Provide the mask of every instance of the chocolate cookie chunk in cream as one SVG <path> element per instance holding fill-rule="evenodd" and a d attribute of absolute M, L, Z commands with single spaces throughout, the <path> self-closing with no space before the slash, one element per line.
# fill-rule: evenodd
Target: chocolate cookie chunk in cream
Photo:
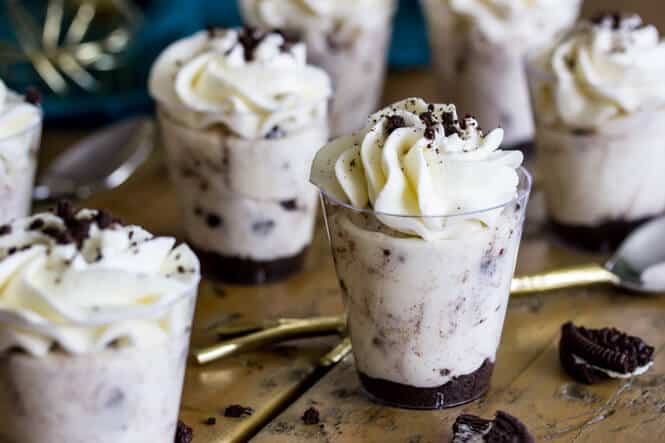
<path fill-rule="evenodd" d="M 199 277 L 199 263 L 192 251 L 185 245 L 176 246 L 174 238 L 154 236 L 137 226 L 123 226 L 106 213 L 92 210 L 73 210 L 69 205 L 61 204 L 56 211 L 19 219 L 0 228 L 0 383 L 1 430 L 6 441 L 32 443 L 70 442 L 75 443 L 136 443 L 144 441 L 172 441 L 175 433 Z"/>
<path fill-rule="evenodd" d="M 37 162 L 37 156 L 41 137 L 42 119 L 42 113 L 37 105 L 29 102 L 22 96 L 15 93 L 7 88 L 0 79 L 0 223 L 6 223 L 13 219 L 28 215 L 31 206 L 33 185 Z"/>
<path fill-rule="evenodd" d="M 484 134 L 473 117 L 460 118 L 454 105 L 431 105 L 418 98 L 403 100 L 371 116 L 365 131 L 335 140 L 317 153 L 310 176 L 324 196 L 330 238 L 340 284 L 345 294 L 349 326 L 356 362 L 365 389 L 375 399 L 400 406 L 423 408 L 449 407 L 476 399 L 488 388 L 502 329 L 530 185 L 529 175 L 520 167 L 523 157 L 519 151 L 501 151 L 503 132 L 500 128 Z"/>
<path fill-rule="evenodd" d="M 423 0 L 428 26 L 435 67 L 440 77 L 438 83 L 443 100 L 457 104 L 460 108 L 477 116 L 484 125 L 504 127 L 505 133 L 504 141 L 507 147 L 532 143 L 534 131 L 523 59 L 529 52 L 551 45 L 558 33 L 572 26 L 578 15 L 581 4 L 579 0 Z"/>
<path fill-rule="evenodd" d="M 637 15 L 603 14 L 590 21 L 583 21 L 552 48 L 531 60 L 529 71 L 536 120 L 539 160 L 545 165 L 543 179 L 549 213 L 555 227 L 567 239 L 574 243 L 591 249 L 608 251 L 614 249 L 629 232 L 643 222 L 665 211 L 665 194 L 651 191 L 665 186 L 662 168 L 665 163 L 665 151 L 662 140 L 665 135 L 665 88 L 661 80 L 665 74 L 665 43 L 654 26 L 645 25 Z"/>
<path fill-rule="evenodd" d="M 330 79 L 323 70 L 306 64 L 306 45 L 279 32 L 263 32 L 250 29 L 211 29 L 174 43 L 156 61 L 151 74 L 150 89 L 158 104 L 158 114 L 172 180 L 175 184 L 187 235 L 202 257 L 206 274 L 241 283 L 261 283 L 286 277 L 300 267 L 305 250 L 311 241 L 317 206 L 317 192 L 306 180 L 314 153 L 328 140 L 327 106 L 332 92 Z"/>
<path fill-rule="evenodd" d="M 383 89 L 387 60 L 387 53 L 392 31 L 392 21 L 396 5 L 394 0 L 243 0 L 239 3 L 245 21 L 253 26 L 265 29 L 284 29 L 301 37 L 308 47 L 309 61 L 327 71 L 332 78 L 335 90 L 331 112 L 331 130 L 333 136 L 342 136 L 362 128 L 368 115 L 377 108 Z"/>

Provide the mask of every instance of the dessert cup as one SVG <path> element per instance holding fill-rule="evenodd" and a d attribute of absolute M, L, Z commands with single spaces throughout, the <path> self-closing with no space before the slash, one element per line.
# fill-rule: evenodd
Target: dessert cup
<path fill-rule="evenodd" d="M 196 299 L 196 289 L 192 289 L 173 305 L 163 317 L 163 321 L 171 323 L 170 337 L 165 342 L 147 346 L 110 347 L 104 350 L 87 354 L 73 355 L 54 349 L 44 357 L 31 356 L 17 351 L 0 354 L 0 406 L 3 412 L 0 418 L 0 441 L 11 443 L 124 443 L 173 442 L 178 416 L 188 352 L 192 318 Z"/>
<path fill-rule="evenodd" d="M 478 399 L 488 390 L 502 331 L 532 179 L 524 168 L 520 168 L 517 197 L 508 203 L 472 213 L 451 216 L 415 217 L 378 213 L 368 209 L 359 209 L 337 200 L 321 189 L 328 232 L 339 280 L 345 299 L 349 333 L 352 341 L 356 365 L 362 386 L 369 397 L 383 404 L 414 409 L 439 409 L 457 406 Z M 396 232 L 387 226 L 405 225 L 408 218 L 421 220 L 427 225 L 449 228 L 451 235 L 430 241 Z M 496 221 L 491 226 L 468 220 L 473 215 Z"/>
<path fill-rule="evenodd" d="M 332 137 L 346 135 L 362 128 L 365 124 L 368 116 L 376 110 L 382 96 L 387 67 L 389 46 L 392 34 L 395 6 L 377 7 L 371 9 L 371 20 L 358 15 L 367 13 L 367 9 L 359 8 L 354 12 L 357 17 L 335 19 L 335 23 L 348 20 L 349 24 L 341 24 L 332 29 L 322 24 L 317 24 L 316 19 L 304 20 L 301 24 L 295 17 L 279 18 L 273 17 L 265 18 L 256 12 L 262 0 L 242 0 L 241 5 L 244 18 L 249 24 L 262 28 L 283 28 L 300 36 L 307 46 L 309 62 L 324 69 L 332 78 L 334 93 L 330 111 L 330 129 Z"/>
<path fill-rule="evenodd" d="M 76 210 L 66 203 L 59 203 L 54 211 L 17 219 L 2 228 L 0 235 L 0 375 L 0 441 L 10 443 L 113 443 L 172 442 L 175 434 L 199 279 L 199 261 L 186 244 L 175 247 L 176 239 L 155 236 L 137 226 L 123 225 L 106 212 L 86 209 Z"/>
<path fill-rule="evenodd" d="M 540 177 L 545 195 L 550 227 L 556 235 L 568 244 L 594 252 L 607 253 L 614 251 L 633 230 L 643 223 L 665 212 L 665 194 L 651 191 L 665 187 L 665 177 L 662 172 L 665 164 L 665 151 L 662 140 L 665 136 L 665 106 L 647 108 L 611 119 L 593 130 L 583 130 L 572 128 L 549 118 L 546 105 L 540 102 L 553 88 L 553 77 L 532 64 L 528 68 L 529 82 L 532 94 L 535 119 L 539 169 L 544 172 Z"/>
<path fill-rule="evenodd" d="M 303 35 L 308 48 L 310 62 L 324 69 L 330 75 L 333 82 L 334 94 L 330 111 L 330 120 L 331 136 L 335 137 L 352 133 L 363 127 L 369 115 L 377 108 L 382 97 L 386 74 L 388 50 L 392 34 L 392 23 L 394 12 L 392 8 L 382 13 L 382 20 L 376 27 L 368 29 L 360 29 L 351 36 L 342 36 L 338 37 L 319 32 L 309 32 Z"/>
<path fill-rule="evenodd" d="M 8 135 L 0 138 L 0 224 L 4 224 L 14 219 L 28 215 L 31 207 L 33 188 L 42 129 L 42 117 L 40 112 L 37 122 L 17 133 Z"/>
<path fill-rule="evenodd" d="M 460 112 L 472 114 L 487 127 L 503 127 L 505 131 L 504 145 L 506 149 L 514 148 L 522 150 L 526 154 L 532 151 L 534 129 L 524 64 L 525 53 L 536 48 L 525 47 L 524 43 L 511 38 L 504 42 L 492 41 L 457 12 L 453 11 L 445 0 L 422 0 L 428 27 L 434 67 L 438 75 L 438 83 L 442 100 L 447 103 L 456 103 Z M 570 25 L 576 16 L 571 13 Z"/>
<path fill-rule="evenodd" d="M 318 205 L 317 190 L 307 180 L 312 159 L 316 152 L 328 140 L 328 124 L 325 118 L 320 119 L 303 129 L 274 138 L 249 139 L 240 137 L 220 127 L 193 129 L 174 121 L 167 112 L 159 111 L 158 116 L 166 152 L 167 164 L 179 204 L 186 233 L 201 260 L 204 273 L 211 278 L 237 284 L 258 284 L 281 280 L 301 270 L 306 250 L 312 240 Z"/>

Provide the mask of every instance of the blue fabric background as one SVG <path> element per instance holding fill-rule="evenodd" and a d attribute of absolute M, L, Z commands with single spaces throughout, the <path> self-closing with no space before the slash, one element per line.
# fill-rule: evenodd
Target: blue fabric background
<path fill-rule="evenodd" d="M 145 83 L 149 69 L 154 59 L 168 43 L 201 29 L 207 25 L 232 26 L 242 24 L 235 0 L 152 0 L 145 11 L 145 22 L 134 42 L 129 54 L 130 87 L 105 96 L 92 96 L 82 93 L 64 98 L 46 95 L 44 104 L 47 120 L 53 123 L 80 126 L 93 125 L 151 110 L 152 104 L 146 92 Z M 425 29 L 418 0 L 400 0 L 390 55 L 390 64 L 396 68 L 406 68 L 427 64 L 429 51 L 426 40 Z M 28 65 L 4 68 L 0 73 L 14 89 L 21 91 L 31 84 L 39 84 L 39 79 Z M 3 2 L 0 8 L 0 38 L 4 41 L 12 41 L 13 37 Z"/>

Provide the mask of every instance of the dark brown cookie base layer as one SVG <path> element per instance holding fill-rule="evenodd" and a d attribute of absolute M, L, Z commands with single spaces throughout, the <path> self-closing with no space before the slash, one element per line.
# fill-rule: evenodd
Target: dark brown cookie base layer
<path fill-rule="evenodd" d="M 491 361 L 485 360 L 481 367 L 472 373 L 460 376 L 439 387 L 427 388 L 420 388 L 371 377 L 359 371 L 360 381 L 366 393 L 375 401 L 391 406 L 413 409 L 441 409 L 455 407 L 476 400 L 487 392 L 489 388 L 494 365 Z"/>
<path fill-rule="evenodd" d="M 588 226 L 563 224 L 551 219 L 549 223 L 551 231 L 564 242 L 591 252 L 604 254 L 614 252 L 631 232 L 632 232 L 641 225 L 653 219 L 653 217 L 649 217 L 633 221 L 628 221 L 620 220 L 603 223 L 592 227 Z"/>
<path fill-rule="evenodd" d="M 295 256 L 269 261 L 260 261 L 220 255 L 216 253 L 195 249 L 197 255 L 201 262 L 202 272 L 205 277 L 214 280 L 232 284 L 253 285 L 275 282 L 283 280 L 302 270 L 307 249 L 306 248 Z"/>

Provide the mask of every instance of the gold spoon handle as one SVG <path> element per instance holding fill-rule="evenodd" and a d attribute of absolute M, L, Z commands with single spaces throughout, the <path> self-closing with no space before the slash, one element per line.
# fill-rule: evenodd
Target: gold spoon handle
<path fill-rule="evenodd" d="M 228 357 L 235 354 L 259 348 L 271 344 L 288 340 L 338 334 L 342 333 L 345 327 L 345 318 L 341 316 L 313 318 L 285 324 L 272 328 L 253 333 L 245 336 L 225 341 L 204 349 L 199 350 L 194 352 L 194 357 L 199 364 L 205 364 L 217 359 Z"/>
<path fill-rule="evenodd" d="M 600 265 L 596 264 L 578 266 L 566 268 L 534 275 L 514 278 L 511 285 L 511 295 L 514 296 L 526 295 L 545 291 L 575 287 L 604 283 L 618 285 L 621 279 Z"/>

